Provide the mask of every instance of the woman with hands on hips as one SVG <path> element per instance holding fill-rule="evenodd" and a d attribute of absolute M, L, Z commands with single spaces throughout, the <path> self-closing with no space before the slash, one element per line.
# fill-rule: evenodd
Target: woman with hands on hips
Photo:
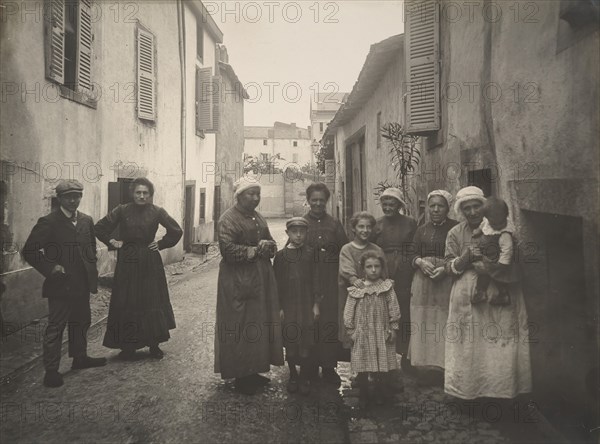
<path fill-rule="evenodd" d="M 107 245 L 117 250 L 117 262 L 115 270 L 106 332 L 103 343 L 107 348 L 121 349 L 119 356 L 126 360 L 134 359 L 136 350 L 148 346 L 152 357 L 159 359 L 164 355 L 158 344 L 167 341 L 170 337 L 169 331 L 176 327 L 162 260 L 159 251 L 176 245 L 182 237 L 183 231 L 176 221 L 163 208 L 153 205 L 154 185 L 146 178 L 137 178 L 129 185 L 134 202 L 117 206 L 95 225 L 96 237 Z M 155 237 L 159 224 L 166 228 L 165 236 L 157 241 Z M 119 229 L 120 241 L 111 237 L 116 228 Z"/>

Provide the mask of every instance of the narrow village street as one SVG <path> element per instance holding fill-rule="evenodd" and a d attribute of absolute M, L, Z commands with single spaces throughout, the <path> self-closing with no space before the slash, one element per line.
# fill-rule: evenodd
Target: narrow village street
<path fill-rule="evenodd" d="M 388 0 L 321 1 L 181 0 L 128 2 L 91 0 L 13 0 L 0 3 L 0 443 L 447 443 L 451 444 L 600 443 L 600 138 L 600 0 L 516 0 L 510 1 Z"/>
<path fill-rule="evenodd" d="M 218 268 L 219 259 L 214 259 L 180 275 L 171 275 L 169 282 L 173 307 L 178 325 L 168 343 L 164 344 L 165 358 L 159 361 L 149 358 L 146 349 L 139 352 L 141 359 L 134 362 L 122 362 L 117 356 L 117 351 L 102 347 L 103 328 L 90 337 L 89 352 L 92 356 L 107 356 L 109 360 L 107 367 L 77 371 L 70 370 L 71 360 L 63 354 L 60 371 L 64 374 L 65 384 L 56 390 L 42 386 L 43 368 L 40 362 L 32 371 L 2 388 L 2 426 L 1 441 L 5 443 L 57 442 L 111 442 L 134 443 L 163 442 L 342 442 L 347 440 L 339 395 L 335 389 L 322 390 L 308 398 L 288 395 L 285 388 L 287 370 L 283 367 L 272 367 L 270 386 L 253 398 L 234 393 L 232 383 L 224 383 L 213 370 L 214 330 Z M 274 224 L 274 235 L 281 239 L 284 223 Z"/>
<path fill-rule="evenodd" d="M 515 417 L 500 419 L 495 405 L 489 404 L 483 419 L 473 416 L 480 404 L 460 405 L 444 394 L 441 388 L 419 388 L 412 378 L 405 377 L 405 391 L 394 396 L 393 406 L 375 407 L 365 414 L 358 411 L 357 390 L 350 387 L 348 362 L 338 364 L 344 385 L 338 390 L 322 383 L 317 383 L 309 397 L 286 392 L 287 367 L 272 367 L 270 385 L 253 397 L 234 393 L 232 382 L 224 382 L 213 372 L 214 326 L 219 255 L 215 246 L 209 250 L 209 261 L 203 264 L 192 257 L 166 267 L 177 324 L 170 341 L 163 346 L 165 357 L 161 360 L 150 359 L 146 349 L 139 352 L 140 359 L 134 362 L 120 361 L 115 350 L 108 350 L 101 345 L 104 328 L 92 330 L 89 347 L 90 356 L 108 356 L 107 367 L 77 371 L 70 370 L 71 360 L 64 353 L 60 370 L 65 376 L 65 385 L 57 389 L 45 388 L 42 383 L 43 369 L 40 360 L 32 370 L 2 386 L 1 441 L 6 443 L 119 442 L 125 443 L 178 442 L 208 443 L 225 442 L 344 442 L 361 443 L 384 442 L 421 443 L 430 442 L 457 443 L 478 443 L 543 442 L 543 438 L 536 429 L 536 418 L 524 409 Z M 270 230 L 280 246 L 285 242 L 284 219 L 269 220 Z"/>

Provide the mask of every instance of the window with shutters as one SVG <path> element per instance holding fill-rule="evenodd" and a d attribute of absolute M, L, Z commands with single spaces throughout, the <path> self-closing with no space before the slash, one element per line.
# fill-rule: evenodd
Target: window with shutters
<path fill-rule="evenodd" d="M 45 55 L 46 77 L 60 85 L 59 89 L 62 96 L 95 108 L 95 96 L 92 85 L 92 44 L 93 40 L 92 25 L 92 0 L 50 0 L 46 9 L 48 20 L 44 20 L 45 38 Z"/>
<path fill-rule="evenodd" d="M 220 122 L 221 92 L 221 77 L 212 75 L 212 68 L 207 68 L 196 68 L 196 135 L 202 135 L 205 133 L 213 133 L 218 131 Z"/>
<path fill-rule="evenodd" d="M 406 115 L 406 125 L 408 134 L 422 134 L 440 130 L 440 113 L 439 30 L 439 4 L 437 0 L 406 0 L 405 5 L 405 43 L 407 80 Z"/>
<path fill-rule="evenodd" d="M 155 37 L 152 33 L 138 25 L 137 30 L 137 114 L 138 118 L 144 120 L 154 122 L 156 118 L 156 52 Z"/>
<path fill-rule="evenodd" d="M 293 141 L 293 147 L 297 147 L 298 146 L 298 142 L 297 141 Z"/>
<path fill-rule="evenodd" d="M 221 91 L 222 89 L 222 80 L 220 76 L 213 76 L 212 81 L 212 97 L 213 117 L 213 121 L 212 132 L 218 132 L 220 127 L 220 118 L 222 102 L 221 103 L 222 97 Z"/>

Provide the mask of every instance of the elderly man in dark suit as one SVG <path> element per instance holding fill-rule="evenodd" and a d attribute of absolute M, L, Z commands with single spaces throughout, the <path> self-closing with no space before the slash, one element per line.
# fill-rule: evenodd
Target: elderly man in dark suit
<path fill-rule="evenodd" d="M 48 298 L 49 310 L 48 326 L 44 335 L 43 352 L 43 359 L 46 372 L 43 383 L 48 387 L 60 387 L 63 383 L 62 375 L 58 372 L 61 355 L 61 348 L 64 329 L 68 323 L 69 347 L 69 355 L 73 358 L 72 369 L 81 369 L 106 365 L 106 358 L 94 358 L 87 356 L 87 331 L 91 322 L 91 315 L 89 297 L 90 293 L 97 293 L 96 243 L 93 219 L 77 210 L 83 194 L 83 185 L 76 180 L 60 181 L 55 189 L 61 208 L 39 219 L 26 242 L 23 251 L 23 258 L 46 278 L 42 290 L 42 296 Z"/>

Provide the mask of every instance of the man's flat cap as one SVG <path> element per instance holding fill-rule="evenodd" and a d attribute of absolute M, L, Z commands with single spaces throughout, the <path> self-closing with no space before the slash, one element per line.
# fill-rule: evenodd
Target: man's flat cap
<path fill-rule="evenodd" d="M 308 224 L 307 220 L 302 217 L 293 217 L 287 221 L 286 224 L 286 229 L 288 229 L 293 226 L 301 226 L 307 228 L 308 228 Z"/>
<path fill-rule="evenodd" d="M 79 181 L 75 180 L 61 180 L 56 187 L 56 195 L 58 196 L 70 193 L 78 193 L 83 194 L 83 185 Z"/>

